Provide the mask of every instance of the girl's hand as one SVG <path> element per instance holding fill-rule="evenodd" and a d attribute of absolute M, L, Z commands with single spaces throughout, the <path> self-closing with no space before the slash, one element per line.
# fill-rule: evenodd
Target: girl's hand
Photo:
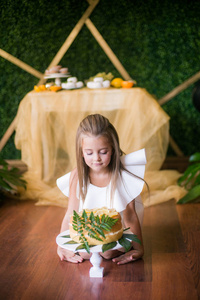
<path fill-rule="evenodd" d="M 83 258 L 80 256 L 71 251 L 69 251 L 65 249 L 58 246 L 57 251 L 58 256 L 60 257 L 61 261 L 65 261 L 64 260 L 69 262 L 76 263 L 83 262 Z"/>
<path fill-rule="evenodd" d="M 138 249 L 132 250 L 124 254 L 112 259 L 112 261 L 117 263 L 119 265 L 128 263 L 136 260 L 141 258 L 143 256 L 144 252 L 142 248 L 140 249 Z"/>

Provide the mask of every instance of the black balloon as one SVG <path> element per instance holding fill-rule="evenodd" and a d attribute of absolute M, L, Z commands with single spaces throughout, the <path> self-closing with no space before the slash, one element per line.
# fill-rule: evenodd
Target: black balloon
<path fill-rule="evenodd" d="M 195 87 L 193 91 L 192 99 L 194 107 L 200 112 L 200 80 Z"/>

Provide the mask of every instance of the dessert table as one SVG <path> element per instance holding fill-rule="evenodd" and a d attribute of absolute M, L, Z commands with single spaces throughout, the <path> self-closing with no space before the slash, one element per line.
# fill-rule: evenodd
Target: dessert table
<path fill-rule="evenodd" d="M 76 131 L 81 120 L 89 114 L 99 113 L 107 117 L 115 127 L 119 135 L 121 147 L 126 154 L 144 148 L 146 149 L 147 159 L 147 166 L 146 170 L 150 172 L 159 170 L 165 158 L 168 146 L 169 130 L 169 117 L 160 106 L 157 102 L 146 90 L 141 88 L 119 89 L 112 88 L 104 89 L 94 89 L 82 88 L 84 89 L 66 90 L 62 90 L 58 92 L 53 92 L 47 91 L 39 92 L 31 91 L 24 97 L 19 106 L 17 114 L 15 142 L 16 148 L 21 150 L 21 158 L 23 162 L 27 164 L 28 168 L 25 178 L 27 181 L 27 190 L 22 192 L 22 197 L 33 199 L 38 199 L 40 204 L 49 204 L 67 206 L 66 198 L 58 190 L 55 186 L 57 178 L 72 170 L 76 166 L 75 157 L 75 139 Z"/>

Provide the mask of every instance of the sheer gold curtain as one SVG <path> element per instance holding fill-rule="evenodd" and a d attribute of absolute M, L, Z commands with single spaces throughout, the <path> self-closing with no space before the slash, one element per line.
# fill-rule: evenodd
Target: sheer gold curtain
<path fill-rule="evenodd" d="M 175 171 L 161 171 L 159 170 L 165 158 L 168 145 L 169 133 L 169 117 L 163 110 L 154 98 L 144 89 L 139 88 L 125 89 L 106 89 L 90 90 L 85 88 L 80 90 L 62 91 L 56 93 L 52 92 L 45 92 L 37 93 L 32 91 L 26 95 L 20 104 L 17 115 L 15 142 L 16 147 L 21 150 L 22 161 L 28 165 L 28 170 L 24 175 L 27 182 L 27 191 L 20 190 L 22 200 L 26 198 L 37 200 L 39 205 L 52 205 L 67 206 L 67 198 L 60 192 L 56 186 L 56 179 L 61 176 L 70 171 L 76 166 L 75 155 L 75 137 L 77 128 L 81 120 L 89 114 L 99 113 L 107 117 L 117 130 L 120 138 L 121 149 L 127 154 L 142 148 L 146 148 L 147 158 L 147 165 L 145 178 L 149 185 L 151 192 L 150 199 L 145 187 L 143 193 L 143 199 L 145 206 L 156 204 L 174 198 L 178 199 L 185 193 L 184 189 L 180 188 L 176 185 L 176 181 L 180 174 Z"/>

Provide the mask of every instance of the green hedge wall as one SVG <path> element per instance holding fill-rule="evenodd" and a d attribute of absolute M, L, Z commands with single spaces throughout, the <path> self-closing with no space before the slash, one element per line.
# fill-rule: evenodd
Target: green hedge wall
<path fill-rule="evenodd" d="M 178 85 L 199 71 L 200 51 L 200 20 L 199 16 L 200 6 L 200 1 L 156 0 L 142 1 L 130 0 L 119 1 L 109 0 L 101 0 L 90 17 L 90 18 L 129 73 L 137 82 L 138 86 L 144 88 L 158 99 L 162 97 Z M 0 40 L 1 48 L 41 72 L 45 70 L 57 52 L 88 6 L 87 0 L 68 0 L 62 1 L 48 0 L 0 0 Z M 193 85 L 177 96 L 171 101 L 162 106 L 171 118 L 170 133 L 186 156 L 200 150 L 200 113 L 193 107 L 192 100 Z M 85 25 L 59 64 L 69 68 L 71 74 L 82 80 L 89 78 L 99 72 L 112 72 L 116 77 L 120 75 L 95 40 Z M 38 79 L 1 57 L 0 58 L 0 139 L 17 113 L 18 106 L 23 97 L 38 83 Z M 1 153 L 1 157 L 12 159 L 20 158 L 20 151 L 15 150 L 13 136 Z M 168 155 L 174 155 L 173 150 L 169 149 Z"/>

